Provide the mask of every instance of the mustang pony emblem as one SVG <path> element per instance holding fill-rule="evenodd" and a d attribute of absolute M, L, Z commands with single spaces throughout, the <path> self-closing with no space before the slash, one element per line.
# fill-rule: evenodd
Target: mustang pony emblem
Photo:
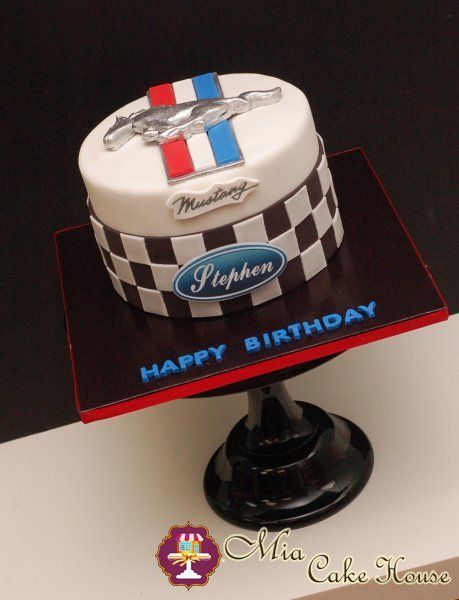
<path fill-rule="evenodd" d="M 117 150 L 137 134 L 142 134 L 144 141 L 149 143 L 154 142 L 161 144 L 179 139 L 187 139 L 196 134 L 207 132 L 210 128 L 235 115 L 247 112 L 255 108 L 276 103 L 281 99 L 282 93 L 280 86 L 271 90 L 243 92 L 238 97 L 205 99 L 187 102 L 172 106 L 157 106 L 133 113 L 127 117 L 117 116 L 115 123 L 107 132 L 104 137 L 105 149 L 113 151 Z"/>

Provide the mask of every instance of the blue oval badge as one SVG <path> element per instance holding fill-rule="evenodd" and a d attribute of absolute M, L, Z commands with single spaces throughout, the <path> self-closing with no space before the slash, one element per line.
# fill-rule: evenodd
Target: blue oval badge
<path fill-rule="evenodd" d="M 173 282 L 173 289 L 176 295 L 186 300 L 203 301 L 225 301 L 246 294 L 258 288 L 279 276 L 284 270 L 287 264 L 287 257 L 282 249 L 267 243 L 237 243 L 222 247 L 204 254 L 190 261 L 181 268 L 175 276 Z"/>

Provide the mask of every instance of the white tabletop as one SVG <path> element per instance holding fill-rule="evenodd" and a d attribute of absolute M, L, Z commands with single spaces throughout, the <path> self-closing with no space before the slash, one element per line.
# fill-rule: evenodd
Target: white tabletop
<path fill-rule="evenodd" d="M 170 585 L 154 560 L 157 546 L 172 524 L 206 525 L 221 548 L 227 535 L 243 531 L 222 521 L 209 508 L 202 493 L 202 478 L 208 459 L 246 409 L 245 396 L 239 395 L 206 399 L 184 399 L 90 425 L 75 424 L 0 445 L 1 492 L 0 497 L 0 600 L 116 600 L 178 597 L 182 591 Z M 380 554 L 406 555 L 406 569 L 459 555 L 459 495 L 457 425 L 459 421 L 459 315 L 444 323 L 350 351 L 316 370 L 291 380 L 287 386 L 295 398 L 309 401 L 357 422 L 370 438 L 375 450 L 375 467 L 368 486 L 353 503 L 333 517 L 309 527 L 291 532 L 289 547 L 301 546 L 309 557 L 320 552 L 328 553 L 337 567 L 347 555 L 353 555 L 357 567 L 375 575 L 374 560 Z M 198 596 L 217 599 L 235 598 L 292 599 L 325 590 L 334 586 L 309 582 L 302 563 L 260 561 L 255 558 L 237 563 L 227 557 Z"/>

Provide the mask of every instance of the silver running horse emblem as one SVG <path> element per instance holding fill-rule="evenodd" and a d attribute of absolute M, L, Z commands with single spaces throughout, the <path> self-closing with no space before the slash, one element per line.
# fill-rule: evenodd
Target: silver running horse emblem
<path fill-rule="evenodd" d="M 145 142 L 162 144 L 179 139 L 185 140 L 196 134 L 207 132 L 210 128 L 235 115 L 247 112 L 255 108 L 276 103 L 282 98 L 282 92 L 280 86 L 266 91 L 251 91 L 242 93 L 236 97 L 199 100 L 182 103 L 174 106 L 157 106 L 133 113 L 127 117 L 117 116 L 115 123 L 107 132 L 104 137 L 105 149 L 113 151 L 117 150 L 137 134 L 141 134 Z"/>

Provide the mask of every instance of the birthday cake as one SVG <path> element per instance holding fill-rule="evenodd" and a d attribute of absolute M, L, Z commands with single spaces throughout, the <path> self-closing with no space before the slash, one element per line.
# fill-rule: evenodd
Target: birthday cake
<path fill-rule="evenodd" d="M 79 166 L 87 189 L 90 218 L 103 261 L 115 290 L 126 301 L 147 312 L 172 317 L 214 317 L 236 312 L 272 300 L 309 280 L 323 269 L 341 244 L 343 231 L 337 200 L 322 140 L 316 131 L 308 101 L 298 88 L 277 78 L 256 74 L 231 74 L 219 76 L 208 73 L 190 79 L 151 87 L 145 96 L 128 104 L 105 119 L 88 136 L 80 147 Z"/>

